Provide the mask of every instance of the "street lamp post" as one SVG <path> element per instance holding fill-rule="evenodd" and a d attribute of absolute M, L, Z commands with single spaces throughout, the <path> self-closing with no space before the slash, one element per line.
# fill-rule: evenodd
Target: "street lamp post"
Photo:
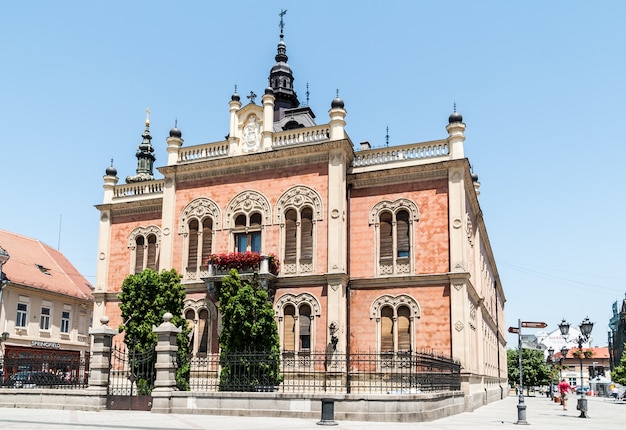
<path fill-rule="evenodd" d="M 552 392 L 552 387 L 553 383 L 552 379 L 554 371 L 554 358 L 553 360 L 554 349 L 551 347 L 547 350 L 548 354 L 547 361 L 550 366 L 549 387 L 548 392 L 548 396 L 552 401 L 553 397 Z"/>
<path fill-rule="evenodd" d="M 583 343 L 588 341 L 593 327 L 594 323 L 590 321 L 588 317 L 586 317 L 579 326 L 580 334 L 576 340 L 578 345 L 580 364 L 580 370 L 581 384 L 580 382 L 581 394 L 578 403 L 577 409 L 582 413 L 578 416 L 581 418 L 587 418 L 588 402 L 585 396 L 583 380 L 583 353 L 582 349 Z M 563 319 L 561 324 L 559 326 L 562 335 L 565 337 L 569 334 L 569 330 L 570 324 Z"/>
<path fill-rule="evenodd" d="M 562 374 L 563 362 L 567 355 L 568 351 L 568 349 L 566 345 L 564 345 L 561 349 L 560 368 L 560 378 L 558 379 L 562 379 Z"/>

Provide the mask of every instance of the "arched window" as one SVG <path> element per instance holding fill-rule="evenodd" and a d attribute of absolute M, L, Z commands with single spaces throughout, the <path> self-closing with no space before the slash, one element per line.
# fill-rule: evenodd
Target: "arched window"
<path fill-rule="evenodd" d="M 233 229 L 235 244 L 234 252 L 250 252 L 261 253 L 261 215 L 258 213 L 253 213 L 248 216 L 243 214 L 238 215 L 235 219 L 235 228 Z"/>
<path fill-rule="evenodd" d="M 135 258 L 134 273 L 137 274 L 144 270 L 144 265 L 145 240 L 143 236 L 137 236 L 135 240 Z"/>
<path fill-rule="evenodd" d="M 417 206 L 408 199 L 400 199 L 393 202 L 385 201 L 378 203 L 370 212 L 370 225 L 375 226 L 376 236 L 376 273 L 380 275 L 387 275 L 412 273 L 414 269 L 414 257 L 415 253 L 413 249 L 415 227 L 419 218 L 419 212 Z"/>
<path fill-rule="evenodd" d="M 226 211 L 225 222 L 231 233 L 231 250 L 235 252 L 250 252 L 261 253 L 263 246 L 263 231 L 266 226 L 271 224 L 271 211 L 269 203 L 266 197 L 255 191 L 245 191 L 235 196 L 227 206 Z"/>
<path fill-rule="evenodd" d="M 159 253 L 160 229 L 154 225 L 149 227 L 138 227 L 131 232 L 129 239 L 128 246 L 131 251 L 131 266 L 130 273 L 138 274 L 147 268 L 158 271 L 159 265 Z"/>
<path fill-rule="evenodd" d="M 187 271 L 191 271 L 195 272 L 198 266 L 197 262 L 198 250 L 199 228 L 199 224 L 197 219 L 192 219 L 189 223 L 188 251 L 188 256 Z"/>
<path fill-rule="evenodd" d="M 206 262 L 212 251 L 213 233 L 212 227 L 213 223 L 212 218 L 206 218 L 201 221 L 195 217 L 189 220 L 187 239 L 187 262 L 185 272 L 185 279 L 197 280 L 202 276 L 202 272 L 206 270 Z"/>
<path fill-rule="evenodd" d="M 291 305 L 287 305 L 284 309 L 283 326 L 283 350 L 288 351 L 295 351 L 295 306 Z"/>
<path fill-rule="evenodd" d="M 285 251 L 283 260 L 284 264 L 296 264 L 297 258 L 297 238 L 298 234 L 297 227 L 297 221 L 298 215 L 296 211 L 290 208 L 285 215 Z"/>
<path fill-rule="evenodd" d="M 301 215 L 300 238 L 301 236 L 300 251 L 300 261 L 304 264 L 311 264 L 313 257 L 313 212 L 311 208 L 307 207 L 302 210 Z"/>
<path fill-rule="evenodd" d="M 208 270 L 206 263 L 209 255 L 213 252 L 213 238 L 215 230 L 221 229 L 220 222 L 221 213 L 217 204 L 210 199 L 206 198 L 198 198 L 189 203 L 182 212 L 179 222 L 179 232 L 183 237 L 184 242 L 183 249 L 183 266 L 185 269 L 184 280 L 189 281 L 200 281 L 203 276 L 207 276 Z"/>
<path fill-rule="evenodd" d="M 157 270 L 157 239 L 156 235 L 152 234 L 148 236 L 147 256 L 146 267 L 153 270 Z"/>
<path fill-rule="evenodd" d="M 397 296 L 385 295 L 378 298 L 372 305 L 370 311 L 370 318 L 376 322 L 377 328 L 377 348 L 380 353 L 406 353 L 415 350 L 415 323 L 420 317 L 420 308 L 417 302 L 410 296 L 402 294 Z"/>
<path fill-rule="evenodd" d="M 320 304 L 316 297 L 308 293 L 303 293 L 296 295 L 289 293 L 282 296 L 276 301 L 275 308 L 279 323 L 279 331 L 281 334 L 281 344 L 282 348 L 285 353 L 308 354 L 316 348 L 315 329 L 315 325 L 316 319 L 320 317 Z"/>
<path fill-rule="evenodd" d="M 299 211 L 292 209 L 287 210 L 285 214 L 284 235 L 284 251 L 283 262 L 285 266 L 284 272 L 288 274 L 291 273 L 306 273 L 312 271 L 314 233 L 313 212 L 310 207 L 305 207 Z"/>
<path fill-rule="evenodd" d="M 276 207 L 275 223 L 280 225 L 282 230 L 281 250 L 283 263 L 281 267 L 282 272 L 286 274 L 309 273 L 314 272 L 315 256 L 314 250 L 316 243 L 316 223 L 323 219 L 323 213 L 322 200 L 317 192 L 310 188 L 303 186 L 295 186 L 286 191 L 278 200 Z"/>
<path fill-rule="evenodd" d="M 217 320 L 217 309 L 213 303 L 204 299 L 197 300 L 187 299 L 184 304 L 185 308 L 184 315 L 191 330 L 189 336 L 189 344 L 192 355 L 197 356 L 204 356 L 210 353 L 217 352 L 217 343 L 213 339 L 214 326 Z"/>
<path fill-rule="evenodd" d="M 311 345 L 311 309 L 309 305 L 305 303 L 300 306 L 299 311 L 299 351 L 310 351 Z"/>

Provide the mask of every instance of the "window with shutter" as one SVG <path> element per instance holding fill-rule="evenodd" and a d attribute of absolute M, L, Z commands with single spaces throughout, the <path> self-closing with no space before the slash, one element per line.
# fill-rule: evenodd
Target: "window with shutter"
<path fill-rule="evenodd" d="M 190 309 L 185 312 L 185 318 L 190 329 L 189 338 L 189 345 L 191 346 L 193 355 L 198 352 L 195 349 L 195 344 L 196 332 L 197 328 L 195 326 L 195 312 Z"/>
<path fill-rule="evenodd" d="M 381 310 L 381 352 L 394 352 L 393 327 L 393 312 L 392 308 L 387 306 Z"/>
<path fill-rule="evenodd" d="M 311 308 L 307 305 L 302 305 L 299 309 L 299 316 L 300 334 L 299 332 L 300 340 L 300 351 L 310 349 L 311 329 Z"/>
<path fill-rule="evenodd" d="M 405 306 L 400 306 L 397 311 L 398 319 L 398 351 L 411 351 L 411 333 L 410 316 L 410 312 L 409 308 Z"/>
<path fill-rule="evenodd" d="M 295 351 L 295 306 L 289 305 L 284 308 L 283 342 L 283 350 L 288 351 Z"/>
<path fill-rule="evenodd" d="M 409 219 L 409 215 L 407 211 L 402 210 L 396 214 L 397 236 L 397 257 L 401 258 L 410 256 L 410 242 Z"/>
<path fill-rule="evenodd" d="M 285 217 L 285 251 L 284 262 L 287 264 L 292 264 L 296 263 L 297 239 L 297 214 L 295 210 L 291 209 L 286 212 Z"/>
<path fill-rule="evenodd" d="M 188 248 L 188 260 L 187 267 L 189 271 L 197 271 L 197 262 L 198 240 L 198 220 L 191 220 L 189 223 Z"/>
<path fill-rule="evenodd" d="M 393 258 L 393 243 L 392 222 L 392 218 L 391 213 L 385 212 L 380 215 L 380 224 L 379 222 L 380 230 L 380 242 L 379 244 L 380 248 L 379 252 L 380 260 L 389 260 Z"/>
<path fill-rule="evenodd" d="M 135 240 L 135 274 L 141 273 L 143 269 L 144 255 L 144 246 L 145 240 L 143 236 L 137 236 Z"/>
<path fill-rule="evenodd" d="M 301 219 L 301 247 L 300 258 L 303 263 L 311 263 L 313 256 L 313 213 L 311 208 L 306 208 L 302 210 Z"/>
<path fill-rule="evenodd" d="M 201 309 L 199 313 L 198 329 L 198 333 L 200 337 L 200 342 L 198 348 L 198 353 L 206 354 L 208 351 L 209 329 L 209 315 L 207 309 Z"/>
<path fill-rule="evenodd" d="M 157 239 L 155 235 L 148 236 L 147 263 L 146 267 L 153 270 L 157 270 Z"/>
<path fill-rule="evenodd" d="M 212 228 L 213 224 L 212 219 L 208 218 L 203 221 L 202 240 L 202 252 L 201 265 L 205 265 L 208 258 L 212 251 Z"/>

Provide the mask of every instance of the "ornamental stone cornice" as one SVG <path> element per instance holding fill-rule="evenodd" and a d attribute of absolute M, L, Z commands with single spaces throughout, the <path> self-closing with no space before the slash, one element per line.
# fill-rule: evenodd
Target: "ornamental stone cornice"
<path fill-rule="evenodd" d="M 456 273 L 446 273 L 442 274 L 429 274 L 405 276 L 394 276 L 370 278 L 351 278 L 350 283 L 351 289 L 378 289 L 404 287 L 413 287 L 439 285 L 450 285 L 453 281 L 458 282 L 460 278 L 458 275 L 464 275 L 465 282 L 469 281 L 470 274 Z"/>
<path fill-rule="evenodd" d="M 121 203 L 117 203 L 96 205 L 95 207 L 102 212 L 108 210 L 112 217 L 143 214 L 160 213 L 162 210 L 162 198 L 160 197 L 155 199 L 134 201 Z"/>
<path fill-rule="evenodd" d="M 167 177 L 175 174 L 177 182 L 189 181 L 251 173 L 303 165 L 319 163 L 328 163 L 330 152 L 340 148 L 346 155 L 346 163 L 350 164 L 354 156 L 352 146 L 349 140 L 343 139 L 334 141 L 288 147 L 258 153 L 218 158 L 196 162 L 159 167 L 158 171 Z"/>
<path fill-rule="evenodd" d="M 354 189 L 371 187 L 376 186 L 384 186 L 429 180 L 440 179 L 448 179 L 448 170 L 454 164 L 458 164 L 458 160 L 454 160 L 426 165 L 411 166 L 394 168 L 386 168 L 382 163 L 379 170 L 357 173 L 348 173 L 347 178 L 348 182 Z"/>

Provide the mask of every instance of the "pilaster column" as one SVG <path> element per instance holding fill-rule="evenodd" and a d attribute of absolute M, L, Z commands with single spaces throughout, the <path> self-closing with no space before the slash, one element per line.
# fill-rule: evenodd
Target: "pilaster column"
<path fill-rule="evenodd" d="M 265 91 L 262 99 L 263 105 L 263 113 L 262 146 L 262 150 L 266 151 L 272 149 L 272 139 L 274 131 L 273 127 L 274 107 L 274 102 L 275 98 L 271 87 L 268 87 Z"/>

